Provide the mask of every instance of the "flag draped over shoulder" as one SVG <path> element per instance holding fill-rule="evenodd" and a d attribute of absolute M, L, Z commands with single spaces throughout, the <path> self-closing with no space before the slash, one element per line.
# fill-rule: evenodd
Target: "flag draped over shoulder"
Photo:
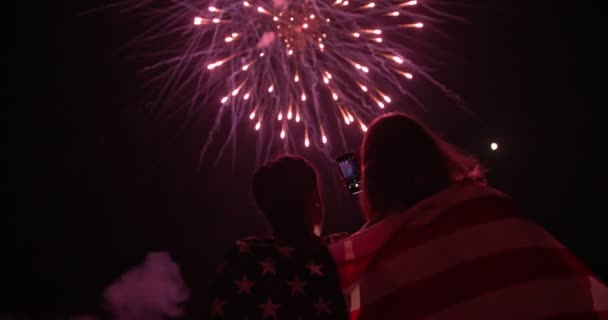
<path fill-rule="evenodd" d="M 519 215 L 511 200 L 501 193 L 483 185 L 471 182 L 457 184 L 421 202 L 404 212 L 393 214 L 372 226 L 366 226 L 348 238 L 331 244 L 330 249 L 338 267 L 342 287 L 352 319 L 585 319 L 608 319 L 608 289 L 570 252 L 539 225 Z"/>

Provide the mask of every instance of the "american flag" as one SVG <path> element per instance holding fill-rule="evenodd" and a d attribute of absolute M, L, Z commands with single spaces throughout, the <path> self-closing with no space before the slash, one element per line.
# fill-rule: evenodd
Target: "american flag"
<path fill-rule="evenodd" d="M 521 216 L 511 200 L 501 193 L 483 185 L 471 182 L 461 182 L 421 202 L 404 212 L 391 215 L 383 221 L 363 228 L 348 238 L 331 244 L 330 249 L 338 268 L 351 319 L 532 319 L 608 319 L 608 289 L 567 249 L 537 224 Z"/>
<path fill-rule="evenodd" d="M 209 314 L 212 319 L 236 319 L 240 320 L 271 319 L 299 320 L 326 319 L 347 320 L 348 315 L 340 288 L 336 267 L 326 246 L 320 242 L 313 245 L 293 246 L 271 238 L 257 237 L 238 241 L 226 254 L 224 260 L 218 267 L 217 274 L 212 290 L 212 295 L 209 307 Z"/>

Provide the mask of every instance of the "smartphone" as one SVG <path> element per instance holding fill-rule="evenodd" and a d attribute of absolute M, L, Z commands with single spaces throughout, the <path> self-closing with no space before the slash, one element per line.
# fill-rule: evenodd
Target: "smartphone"
<path fill-rule="evenodd" d="M 360 173 L 361 171 L 360 166 L 354 154 L 348 153 L 343 155 L 336 158 L 339 173 L 343 181 L 347 188 L 352 194 L 358 194 L 361 190 L 361 184 Z"/>

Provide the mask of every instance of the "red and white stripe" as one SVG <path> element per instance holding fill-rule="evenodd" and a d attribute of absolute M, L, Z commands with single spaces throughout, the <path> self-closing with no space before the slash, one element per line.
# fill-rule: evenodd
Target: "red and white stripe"
<path fill-rule="evenodd" d="M 510 200 L 499 192 L 478 184 L 463 182 L 424 201 L 405 212 L 393 215 L 377 224 L 365 227 L 353 236 L 330 245 L 330 249 L 337 263 L 345 296 L 353 319 L 594 319 L 608 318 L 608 289 L 601 283 L 561 244 L 537 224 L 518 216 Z"/>

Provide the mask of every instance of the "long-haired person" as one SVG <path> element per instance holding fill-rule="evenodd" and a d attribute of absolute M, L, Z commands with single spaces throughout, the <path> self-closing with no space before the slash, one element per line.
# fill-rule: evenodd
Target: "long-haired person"
<path fill-rule="evenodd" d="M 608 317 L 608 291 L 575 256 L 541 227 L 523 216 L 508 196 L 486 185 L 483 169 L 475 159 L 464 154 L 438 137 L 413 118 L 402 114 L 389 114 L 376 119 L 369 127 L 362 146 L 362 205 L 367 224 L 359 231 L 346 239 L 329 245 L 337 264 L 351 319 L 568 319 L 597 319 Z"/>

